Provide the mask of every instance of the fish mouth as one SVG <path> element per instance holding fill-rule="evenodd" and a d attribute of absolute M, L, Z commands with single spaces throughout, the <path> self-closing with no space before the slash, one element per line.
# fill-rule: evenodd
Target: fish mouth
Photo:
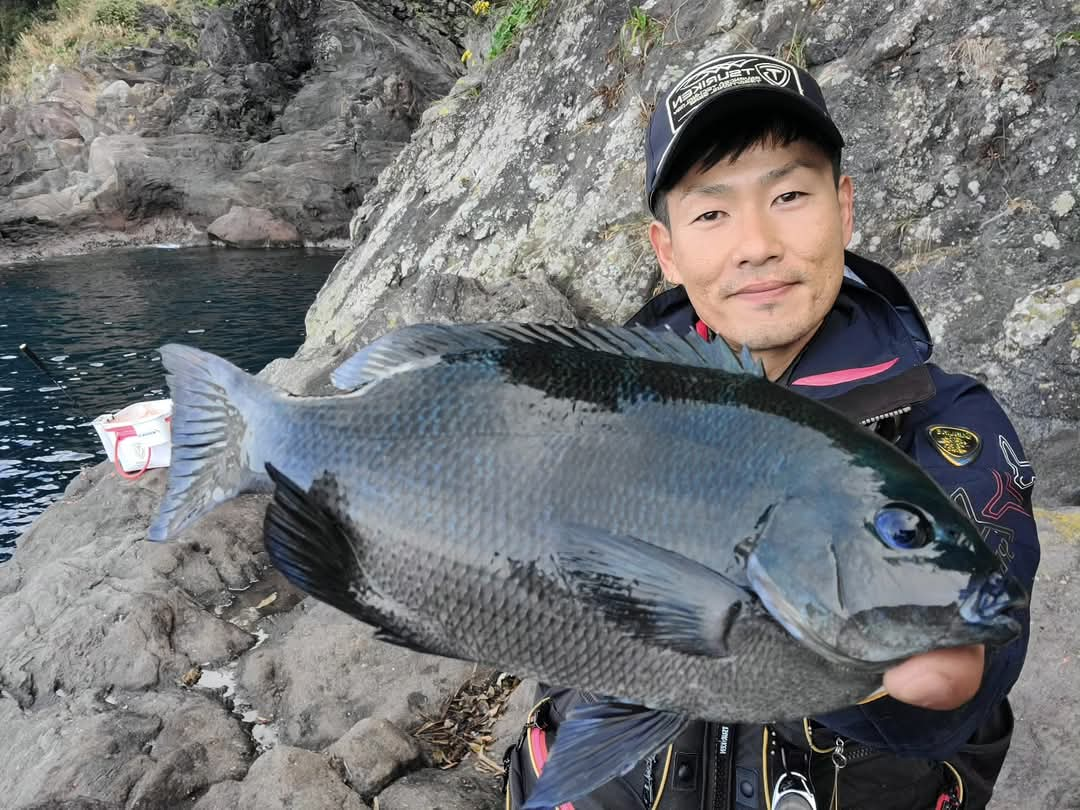
<path fill-rule="evenodd" d="M 776 584 L 761 565 L 755 554 L 751 554 L 747 561 L 746 568 L 747 576 L 756 594 L 770 615 L 795 638 L 821 657 L 835 664 L 852 670 L 879 671 L 885 669 L 890 662 L 869 661 L 849 656 L 839 651 L 822 636 L 806 621 L 803 613 L 784 597 Z"/>
<path fill-rule="evenodd" d="M 1017 582 L 996 570 L 989 575 L 974 577 L 961 595 L 960 612 L 965 621 L 975 624 L 983 623 L 995 624 L 1004 619 L 1008 619 L 1007 612 L 1012 610 L 1025 608 L 1028 604 L 1027 594 Z"/>
<path fill-rule="evenodd" d="M 990 640 L 1003 643 L 1019 635 L 1023 631 L 1020 622 L 1010 614 L 1014 611 L 1028 608 L 1029 600 L 1026 591 L 1013 579 L 998 571 L 994 571 L 990 575 L 973 577 L 969 585 L 961 595 L 959 610 L 961 617 L 969 624 L 979 626 L 990 632 Z"/>
<path fill-rule="evenodd" d="M 1021 623 L 1009 612 L 1028 607 L 1028 598 L 1022 587 L 1010 577 L 995 572 L 989 575 L 974 577 L 962 594 L 958 605 L 939 607 L 938 611 L 951 611 L 952 620 L 940 625 L 945 631 L 931 648 L 983 643 L 998 645 L 1007 643 L 1022 633 Z M 752 553 L 746 564 L 747 576 L 755 592 L 770 615 L 794 637 L 822 658 L 848 669 L 866 671 L 882 671 L 927 649 L 918 649 L 919 641 L 909 635 L 901 647 L 907 651 L 881 658 L 855 657 L 842 651 L 817 630 L 802 611 L 789 601 Z M 837 638 L 845 637 L 845 627 L 837 627 Z M 846 630 L 855 629 L 849 621 Z M 917 626 L 908 620 L 909 629 Z M 932 617 L 929 623 L 937 624 Z"/>

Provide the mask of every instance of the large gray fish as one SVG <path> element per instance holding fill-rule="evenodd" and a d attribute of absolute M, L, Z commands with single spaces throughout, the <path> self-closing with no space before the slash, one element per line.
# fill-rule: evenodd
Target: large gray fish
<path fill-rule="evenodd" d="M 407 327 L 370 344 L 333 373 L 334 384 L 352 392 L 332 397 L 289 397 L 211 354 L 175 345 L 161 349 L 175 406 L 169 487 L 149 537 L 166 540 L 216 505 L 243 491 L 275 487 L 264 531 L 271 559 L 298 587 L 372 625 L 385 641 L 615 697 L 569 717 L 527 808 L 549 807 L 579 797 L 667 744 L 691 717 L 740 723 L 810 716 L 851 705 L 875 690 L 887 667 L 916 653 L 954 645 L 1007 642 L 1020 630 L 1007 610 L 1027 603 L 1021 586 L 997 572 L 994 558 L 965 516 L 908 456 L 831 409 L 773 384 L 720 342 L 635 329 L 503 325 Z"/>

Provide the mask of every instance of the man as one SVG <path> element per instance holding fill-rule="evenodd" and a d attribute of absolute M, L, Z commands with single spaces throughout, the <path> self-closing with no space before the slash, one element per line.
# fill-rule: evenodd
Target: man
<path fill-rule="evenodd" d="M 649 236 L 664 274 L 676 287 L 649 302 L 630 322 L 726 340 L 735 350 L 748 347 L 771 379 L 810 397 L 823 400 L 879 433 L 916 459 L 971 517 L 1005 569 L 1031 590 L 1040 549 L 1031 512 L 1032 471 L 1011 424 L 989 392 L 971 377 L 947 374 L 927 361 L 933 345 L 921 315 L 899 280 L 883 267 L 846 251 L 853 232 L 854 183 L 839 170 L 843 138 L 830 117 L 820 89 L 809 74 L 783 61 L 759 54 L 733 54 L 697 65 L 661 98 L 650 124 L 646 145 L 647 203 L 654 217 Z M 1012 720 L 1006 697 L 1021 669 L 1027 645 L 1027 616 L 1023 637 L 999 650 L 979 646 L 935 651 L 903 662 L 884 674 L 884 697 L 824 717 L 758 728 L 697 722 L 659 755 L 574 805 L 577 810 L 638 808 L 767 808 L 784 796 L 804 806 L 911 810 L 985 807 L 1009 744 Z M 545 688 L 521 743 L 509 752 L 508 806 L 516 806 L 532 786 L 560 721 L 573 705 L 592 696 Z"/>

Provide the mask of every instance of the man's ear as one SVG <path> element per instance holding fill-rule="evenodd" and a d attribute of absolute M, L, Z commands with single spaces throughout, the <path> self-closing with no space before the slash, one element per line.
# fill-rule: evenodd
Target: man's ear
<path fill-rule="evenodd" d="M 853 234 L 854 220 L 853 182 L 851 177 L 847 175 L 841 175 L 838 185 L 837 191 L 842 223 L 843 243 L 846 248 L 849 244 Z"/>
<path fill-rule="evenodd" d="M 653 219 L 649 227 L 649 238 L 665 278 L 671 283 L 677 285 L 683 283 L 674 258 L 671 234 L 670 229 L 658 220 Z"/>

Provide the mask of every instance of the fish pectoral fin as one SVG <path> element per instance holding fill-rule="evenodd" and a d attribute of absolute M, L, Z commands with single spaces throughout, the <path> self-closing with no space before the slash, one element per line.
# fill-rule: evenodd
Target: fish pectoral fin
<path fill-rule="evenodd" d="M 679 734 L 688 722 L 686 717 L 676 714 L 618 702 L 605 702 L 574 707 L 559 728 L 552 752 L 522 810 L 548 810 L 568 801 L 575 801 L 611 780 L 628 772 L 641 760 L 659 751 Z"/>
<path fill-rule="evenodd" d="M 753 598 L 752 594 L 717 572 L 684 556 L 631 536 L 617 536 L 598 529 L 574 526 L 559 528 L 554 559 L 559 571 L 574 592 L 595 604 L 614 622 L 634 637 L 674 649 L 687 654 L 723 657 L 729 654 L 728 635 L 738 615 Z"/>

